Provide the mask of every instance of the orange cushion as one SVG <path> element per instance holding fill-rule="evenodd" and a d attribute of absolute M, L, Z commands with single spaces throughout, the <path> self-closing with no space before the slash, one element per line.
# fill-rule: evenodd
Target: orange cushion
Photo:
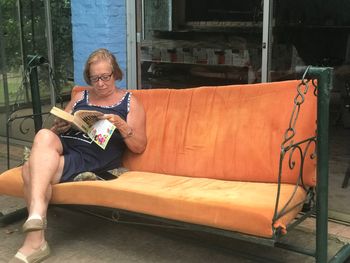
<path fill-rule="evenodd" d="M 140 155 L 127 152 L 123 164 L 131 170 L 153 172 L 165 174 L 239 181 L 264 182 L 277 182 L 281 144 L 284 138 L 284 134 L 289 124 L 299 81 L 283 81 L 285 82 L 263 83 L 259 84 L 193 88 L 180 90 L 168 89 L 136 90 L 132 93 L 141 100 L 146 110 L 148 144 L 144 153 Z M 315 135 L 316 125 L 316 97 L 312 94 L 314 89 L 310 88 L 299 114 L 294 141 L 307 138 Z M 304 182 L 308 185 L 315 185 L 315 160 L 305 159 Z M 296 167 L 291 172 L 287 166 L 287 159 L 284 164 L 282 182 L 287 183 L 296 183 L 299 162 L 295 152 Z M 310 150 L 314 150 L 314 145 L 312 145 Z"/>
<path fill-rule="evenodd" d="M 203 178 L 196 178 L 139 172 L 129 172 L 124 174 L 117 179 L 109 181 L 97 181 L 66 183 L 55 185 L 53 189 L 53 195 L 51 203 L 58 204 L 78 204 L 95 205 L 116 208 L 193 223 L 206 225 L 215 227 L 263 237 L 272 237 L 272 220 L 274 212 L 277 185 L 273 183 L 258 183 L 227 181 Z M 22 181 L 20 175 L 20 168 L 15 168 L 0 175 L 0 193 L 12 195 L 22 196 Z M 294 185 L 283 184 L 280 199 L 280 204 L 285 204 L 294 190 Z M 286 224 L 295 218 L 301 207 L 299 207 L 277 221 L 275 225 L 284 228 Z M 299 186 L 295 197 L 289 205 L 291 207 L 305 198 L 305 191 Z"/>

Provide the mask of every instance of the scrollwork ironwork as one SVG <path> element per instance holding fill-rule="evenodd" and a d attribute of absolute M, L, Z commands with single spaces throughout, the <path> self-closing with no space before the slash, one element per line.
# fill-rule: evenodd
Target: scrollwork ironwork
<path fill-rule="evenodd" d="M 31 127 L 25 127 L 25 123 L 28 119 L 32 119 L 33 120 L 35 116 L 39 115 L 41 116 L 49 114 L 48 112 L 38 114 L 22 115 L 15 115 L 16 111 L 22 110 L 22 108 L 18 108 L 10 114 L 10 116 L 7 121 L 6 126 L 7 149 L 7 168 L 10 169 L 10 128 L 14 121 L 19 120 L 20 120 L 18 129 L 22 135 L 27 135 L 32 130 L 33 130 L 33 135 L 35 131 L 35 127 L 29 126 Z"/>
<path fill-rule="evenodd" d="M 315 132 L 315 136 L 308 138 L 298 142 L 295 142 L 296 126 L 302 104 L 305 102 L 307 92 L 308 94 L 310 80 L 306 78 L 309 68 L 309 66 L 305 71 L 301 80 L 296 89 L 297 93 L 294 99 L 294 104 L 291 115 L 288 128 L 286 130 L 283 136 L 283 140 L 281 144 L 280 161 L 279 165 L 278 182 L 274 216 L 273 219 L 273 225 L 280 218 L 297 207 L 302 205 L 308 201 L 310 205 L 315 203 L 314 196 L 314 188 L 305 186 L 303 177 L 304 169 L 304 164 L 307 158 L 311 159 L 311 160 L 316 158 L 316 130 Z M 298 167 L 297 176 L 295 186 L 292 194 L 285 204 L 280 209 L 280 199 L 283 168 L 286 160 L 288 168 L 291 171 Z M 300 186 L 307 192 L 306 199 L 292 207 L 289 207 Z M 317 83 L 312 79 L 312 83 L 315 88 L 313 92 L 316 97 L 317 95 Z M 274 228 L 274 231 L 278 236 L 279 230 Z"/>
<path fill-rule="evenodd" d="M 26 120 L 30 119 L 33 120 L 32 116 L 28 116 L 30 117 L 23 118 L 20 123 L 19 128 L 20 132 L 25 135 L 26 134 L 30 131 L 30 128 L 26 127 L 28 128 L 24 128 L 24 124 Z"/>

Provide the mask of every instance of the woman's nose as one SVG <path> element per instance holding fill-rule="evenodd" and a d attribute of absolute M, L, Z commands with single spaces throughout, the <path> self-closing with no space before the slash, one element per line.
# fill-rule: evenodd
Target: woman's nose
<path fill-rule="evenodd" d="M 105 83 L 103 81 L 100 77 L 97 82 L 98 85 L 101 86 Z"/>

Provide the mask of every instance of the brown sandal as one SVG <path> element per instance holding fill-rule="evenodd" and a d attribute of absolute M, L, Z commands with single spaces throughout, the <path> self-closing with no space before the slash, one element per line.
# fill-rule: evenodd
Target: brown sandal
<path fill-rule="evenodd" d="M 24 224 L 23 223 L 22 230 L 24 233 L 28 232 L 41 230 L 45 230 L 47 225 L 47 221 L 46 218 L 38 219 L 40 218 L 34 218 L 32 219 L 28 219 Z"/>

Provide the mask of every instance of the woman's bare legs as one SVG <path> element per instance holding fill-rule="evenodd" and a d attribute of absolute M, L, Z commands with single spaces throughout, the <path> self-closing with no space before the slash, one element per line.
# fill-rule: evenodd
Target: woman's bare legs
<path fill-rule="evenodd" d="M 51 200 L 52 189 L 52 185 L 58 183 L 62 175 L 64 160 L 62 155 L 63 151 L 61 142 L 58 136 L 50 130 L 46 129 L 42 129 L 35 136 L 29 160 L 24 164 L 22 174 L 24 185 L 24 193 L 29 215 L 39 215 L 45 219 L 49 201 Z M 45 242 L 44 231 L 34 231 L 27 234 L 23 245 L 19 251 L 26 255 L 30 254 L 41 247 L 41 245 Z"/>

